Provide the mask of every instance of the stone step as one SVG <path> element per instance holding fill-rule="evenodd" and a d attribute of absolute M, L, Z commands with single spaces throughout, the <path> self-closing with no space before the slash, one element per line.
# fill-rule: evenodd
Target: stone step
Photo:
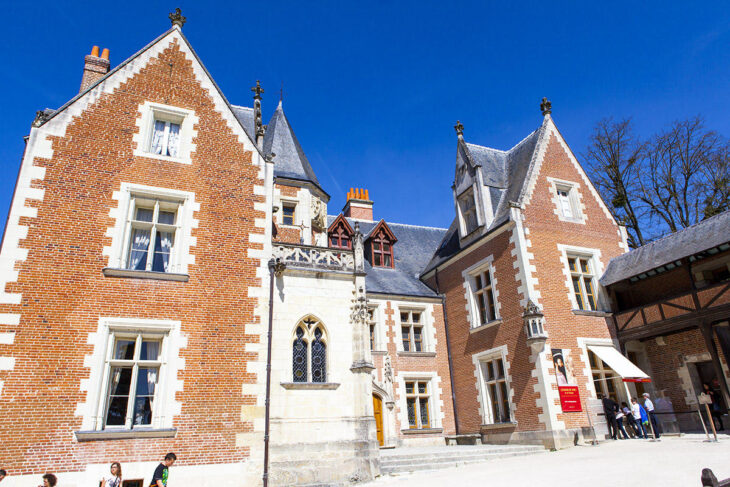
<path fill-rule="evenodd" d="M 544 448 L 538 447 L 525 446 L 525 447 L 502 448 L 498 451 L 492 451 L 476 453 L 475 452 L 465 453 L 460 456 L 456 456 L 450 453 L 448 456 L 438 455 L 425 455 L 417 456 L 413 455 L 408 458 L 381 457 L 381 474 L 385 475 L 456 467 L 469 464 L 479 463 L 501 458 L 520 456 L 543 453 L 548 452 Z"/>
<path fill-rule="evenodd" d="M 409 462 L 413 460 L 429 461 L 434 460 L 455 460 L 471 458 L 500 453 L 542 451 L 543 447 L 528 445 L 516 445 L 512 446 L 497 446 L 490 448 L 485 448 L 462 450 L 455 448 L 451 451 L 418 452 L 410 453 L 408 448 L 404 448 L 396 453 L 385 454 L 381 454 L 381 464 L 385 464 Z"/>

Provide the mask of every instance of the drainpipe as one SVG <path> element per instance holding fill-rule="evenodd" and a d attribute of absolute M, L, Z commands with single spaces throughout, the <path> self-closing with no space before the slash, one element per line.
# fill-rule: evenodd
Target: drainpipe
<path fill-rule="evenodd" d="M 450 348 L 449 331 L 446 304 L 446 296 L 440 292 L 440 288 L 438 276 L 438 266 L 435 269 L 435 275 L 436 291 L 441 296 L 442 308 L 444 319 L 444 324 L 446 339 L 447 353 L 451 390 L 452 402 L 455 425 L 455 434 L 459 436 L 459 425 L 457 408 L 455 394 L 452 358 Z"/>
<path fill-rule="evenodd" d="M 268 263 L 270 283 L 269 304 L 267 357 L 266 372 L 265 418 L 264 453 L 263 487 L 268 487 L 269 447 L 270 419 L 270 400 L 271 378 L 272 333 L 273 327 L 274 281 L 276 276 L 280 276 L 285 268 L 285 264 L 278 259 L 272 259 Z"/>

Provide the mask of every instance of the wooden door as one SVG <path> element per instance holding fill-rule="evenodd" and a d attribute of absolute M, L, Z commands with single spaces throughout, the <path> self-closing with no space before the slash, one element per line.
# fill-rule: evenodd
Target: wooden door
<path fill-rule="evenodd" d="M 374 417 L 375 417 L 377 434 L 377 438 L 380 446 L 384 446 L 383 424 L 382 411 L 382 399 L 374 394 L 373 395 Z"/>

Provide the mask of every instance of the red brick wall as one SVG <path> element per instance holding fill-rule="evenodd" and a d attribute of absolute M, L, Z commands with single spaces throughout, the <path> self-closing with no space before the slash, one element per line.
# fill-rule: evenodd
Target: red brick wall
<path fill-rule="evenodd" d="M 301 243 L 302 232 L 300 228 L 294 228 L 290 226 L 282 226 L 279 215 L 275 214 L 274 219 L 277 225 L 278 232 L 275 240 L 279 242 L 297 244 Z M 278 190 L 282 196 L 290 198 L 297 198 L 300 188 L 292 186 L 283 185 L 276 183 L 275 185 L 275 190 Z M 300 207 L 301 203 L 298 203 L 295 212 L 295 224 L 298 220 L 298 213 L 301 209 Z"/>
<path fill-rule="evenodd" d="M 265 218 L 265 213 L 254 210 L 254 202 L 264 202 L 264 196 L 255 196 L 254 185 L 263 185 L 248 153 L 214 107 L 213 100 L 195 79 L 191 64 L 175 43 L 111 94 L 105 94 L 68 125 L 64 138 L 52 137 L 53 159 L 34 161 L 46 169 L 45 180 L 37 185 L 46 191 L 36 219 L 20 218 L 31 229 L 20 245 L 30 251 L 26 261 L 18 265 L 19 280 L 6 286 L 8 292 L 22 293 L 22 306 L 0 305 L 0 313 L 22 313 L 19 326 L 0 326 L 0 330 L 17 332 L 13 346 L 0 345 L 0 355 L 13 355 L 17 361 L 14 369 L 0 376 L 5 383 L 0 400 L 0 430 L 3 467 L 16 474 L 79 470 L 90 462 L 157 460 L 166 451 L 176 451 L 181 464 L 213 463 L 239 461 L 248 456 L 247 448 L 235 447 L 235 434 L 251 430 L 253 424 L 241 419 L 241 406 L 255 403 L 255 397 L 241 396 L 242 384 L 256 380 L 246 369 L 257 354 L 244 351 L 244 343 L 258 341 L 258 337 L 247 333 L 248 324 L 258 322 L 248 287 L 261 285 L 256 275 L 257 261 L 249 257 L 247 250 L 262 245 L 249 242 L 249 234 L 264 231 L 254 226 L 254 218 Z M 176 438 L 75 442 L 72 432 L 81 428 L 82 418 L 74 415 L 77 404 L 86 401 L 86 393 L 80 391 L 81 381 L 90 375 L 82 360 L 94 349 L 86 340 L 97 328 L 99 316 L 150 318 L 180 320 L 189 344 L 180 352 L 186 366 L 177 376 L 185 385 L 175 398 L 182 403 L 182 413 L 175 417 Z M 195 265 L 189 267 L 189 283 L 105 277 L 101 274 L 108 261 L 101 250 L 112 242 L 104 233 L 115 224 L 108 211 L 118 203 L 111 197 L 123 181 L 194 192 L 201 209 L 196 214 L 200 227 L 193 229 Z M 133 156 L 138 106 L 146 100 L 194 110 L 199 119 L 191 165 Z"/>
<path fill-rule="evenodd" d="M 373 209 L 371 205 L 369 208 L 363 208 L 359 206 L 350 206 L 348 201 L 344 210 L 344 216 L 350 218 L 372 221 L 373 219 Z"/>

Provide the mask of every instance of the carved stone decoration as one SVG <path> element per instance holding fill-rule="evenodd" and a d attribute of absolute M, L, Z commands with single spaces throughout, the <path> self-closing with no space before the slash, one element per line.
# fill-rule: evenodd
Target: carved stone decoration
<path fill-rule="evenodd" d="M 169 14 L 169 18 L 173 26 L 177 25 L 178 27 L 182 28 L 186 22 L 186 17 L 182 16 L 180 8 L 176 8 L 174 12 Z"/>
<path fill-rule="evenodd" d="M 392 366 L 390 355 L 386 355 L 384 359 L 384 364 L 383 368 L 384 372 L 383 375 L 383 379 L 384 383 L 392 383 L 393 379 L 393 375 Z"/>
<path fill-rule="evenodd" d="M 463 136 L 464 127 L 462 123 L 461 122 L 457 120 L 457 122 L 454 128 L 456 130 L 457 136 Z"/>
<path fill-rule="evenodd" d="M 359 224 L 357 221 L 355 224 L 353 239 L 354 258 L 355 270 L 357 272 L 364 272 L 364 251 L 363 236 L 360 230 Z"/>
<path fill-rule="evenodd" d="M 367 299 L 364 288 L 361 286 L 354 292 L 355 296 L 352 301 L 351 314 L 351 320 L 353 324 L 364 324 L 368 322 L 368 312 Z"/>
<path fill-rule="evenodd" d="M 353 271 L 355 267 L 353 253 L 347 250 L 331 249 L 324 247 L 316 247 L 277 243 L 273 248 L 273 257 L 290 267 L 308 269 L 339 271 Z"/>
<path fill-rule="evenodd" d="M 543 97 L 542 100 L 540 107 L 543 116 L 550 114 L 551 114 L 551 107 L 552 105 L 550 101 L 545 97 Z"/>
<path fill-rule="evenodd" d="M 265 132 L 265 126 L 263 125 L 261 107 L 261 95 L 265 92 L 260 84 L 260 80 L 256 80 L 256 86 L 252 87 L 251 90 L 254 94 L 254 107 L 255 129 L 257 139 L 264 136 Z"/>
<path fill-rule="evenodd" d="M 313 229 L 320 232 L 326 230 L 327 226 L 326 211 L 326 206 L 323 201 L 318 198 L 312 198 L 311 203 L 312 225 Z"/>
<path fill-rule="evenodd" d="M 39 127 L 49 120 L 51 115 L 51 113 L 49 113 L 44 110 L 41 110 L 36 112 L 36 116 L 32 124 L 33 127 Z"/>

